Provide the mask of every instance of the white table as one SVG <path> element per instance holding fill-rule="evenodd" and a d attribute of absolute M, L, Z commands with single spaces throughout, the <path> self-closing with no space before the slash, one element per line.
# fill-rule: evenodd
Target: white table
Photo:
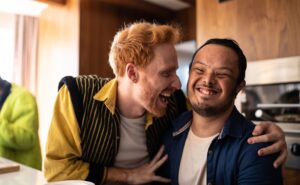
<path fill-rule="evenodd" d="M 20 164 L 20 170 L 15 172 L 11 172 L 2 174 L 0 174 L 0 185 L 42 185 L 46 183 L 46 181 L 42 172 L 42 171 L 37 170 L 27 166 Z M 8 161 L 10 161 L 2 157 L 0 157 L 0 160 Z"/>

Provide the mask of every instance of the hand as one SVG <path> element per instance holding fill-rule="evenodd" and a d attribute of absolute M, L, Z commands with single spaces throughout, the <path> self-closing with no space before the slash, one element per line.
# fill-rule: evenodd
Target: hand
<path fill-rule="evenodd" d="M 167 160 L 168 156 L 166 155 L 163 156 L 164 148 L 164 146 L 162 146 L 152 161 L 140 167 L 130 169 L 118 168 L 112 167 L 108 168 L 106 179 L 106 184 L 122 184 L 126 183 L 127 184 L 143 184 L 148 183 L 154 181 L 166 183 L 170 183 L 170 179 L 155 175 L 155 171 Z"/>
<path fill-rule="evenodd" d="M 273 144 L 267 147 L 258 150 L 258 156 L 262 156 L 278 152 L 280 152 L 280 154 L 273 164 L 274 167 L 276 168 L 285 162 L 285 161 L 287 157 L 287 147 L 284 133 L 280 127 L 275 124 L 271 122 L 261 122 L 260 124 L 256 125 L 252 133 L 253 135 L 254 136 L 248 139 L 248 143 L 251 144 L 263 142 L 274 142 Z"/>
<path fill-rule="evenodd" d="M 165 178 L 160 176 L 155 175 L 155 171 L 168 159 L 168 156 L 166 155 L 163 156 L 164 148 L 164 146 L 162 146 L 154 158 L 151 162 L 144 165 L 140 167 L 132 169 L 131 168 L 129 172 L 128 183 L 131 184 L 141 184 L 148 183 L 154 181 L 166 183 L 170 183 L 171 182 L 170 179 Z"/>

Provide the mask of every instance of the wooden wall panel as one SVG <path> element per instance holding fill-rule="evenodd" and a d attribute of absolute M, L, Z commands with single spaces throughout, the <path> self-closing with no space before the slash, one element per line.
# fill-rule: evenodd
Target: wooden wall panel
<path fill-rule="evenodd" d="M 198 45 L 213 37 L 229 37 L 238 41 L 245 53 L 249 61 L 291 56 L 300 55 L 300 37 L 299 33 L 300 27 L 300 0 L 234 0 L 219 4 L 217 0 L 196 0 L 196 32 Z"/>
<path fill-rule="evenodd" d="M 110 43 L 114 35 L 118 28 L 118 21 L 115 16 L 111 15 L 111 6 L 100 6 L 100 3 L 93 3 L 86 1 L 81 1 L 80 14 L 80 55 L 79 74 L 96 74 L 100 75 L 104 77 L 112 77 L 113 75 L 112 71 L 109 66 L 108 61 L 108 54 L 110 46 Z"/>
<path fill-rule="evenodd" d="M 188 9 L 181 10 L 177 12 L 175 18 L 171 21 L 174 22 L 175 24 L 179 24 L 182 28 L 182 41 L 196 40 L 196 13 L 194 4 L 191 4 L 191 7 L 187 8 Z"/>
<path fill-rule="evenodd" d="M 121 6 L 116 5 L 116 2 L 112 4 L 106 1 L 98 1 L 82 0 L 80 3 L 80 57 L 79 74 L 96 74 L 105 77 L 112 77 L 114 76 L 108 62 L 108 55 L 110 48 L 111 43 L 116 32 L 122 27 L 126 24 L 132 22 L 140 20 L 145 20 L 159 22 L 166 22 L 169 20 L 164 17 L 163 19 L 150 13 L 150 11 L 142 11 L 133 7 L 124 7 L 121 2 Z"/>
<path fill-rule="evenodd" d="M 285 168 L 284 170 L 283 168 L 284 184 L 285 185 L 300 185 L 300 170 L 291 169 L 289 168 Z"/>

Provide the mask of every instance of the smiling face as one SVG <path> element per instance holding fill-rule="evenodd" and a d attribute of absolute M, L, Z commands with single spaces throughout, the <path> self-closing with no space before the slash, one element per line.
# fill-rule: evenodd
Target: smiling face
<path fill-rule="evenodd" d="M 165 114 L 169 98 L 173 92 L 181 87 L 181 84 L 177 75 L 176 76 L 176 71 L 178 67 L 177 57 L 175 49 L 172 44 L 162 44 L 154 47 L 154 57 L 149 64 L 145 67 L 140 67 L 138 71 L 139 76 L 139 80 L 137 84 L 136 95 L 137 101 L 149 112 L 158 117 L 160 117 Z"/>
<path fill-rule="evenodd" d="M 194 111 L 203 116 L 207 117 L 220 115 L 228 111 L 231 111 L 234 105 L 234 100 L 236 95 L 244 86 L 244 81 L 237 85 L 237 79 L 239 74 L 238 61 L 238 57 L 236 53 L 231 48 L 220 45 L 212 44 L 208 44 L 198 51 L 195 57 L 192 65 L 190 71 L 188 85 L 188 97 Z"/>

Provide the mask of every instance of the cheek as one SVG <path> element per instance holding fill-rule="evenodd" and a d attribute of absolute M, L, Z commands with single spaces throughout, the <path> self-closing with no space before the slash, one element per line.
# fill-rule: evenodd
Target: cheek
<path fill-rule="evenodd" d="M 231 81 L 226 81 L 222 83 L 220 83 L 221 89 L 223 89 L 223 92 L 226 92 L 227 96 L 229 93 L 230 95 L 234 92 L 236 91 L 236 84 Z"/>

